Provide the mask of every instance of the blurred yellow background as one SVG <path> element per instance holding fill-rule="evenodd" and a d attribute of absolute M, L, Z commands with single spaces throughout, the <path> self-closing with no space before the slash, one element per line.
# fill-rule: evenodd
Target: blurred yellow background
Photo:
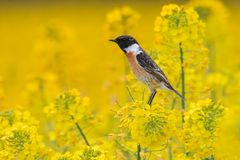
<path fill-rule="evenodd" d="M 14 104 L 19 101 L 19 96 L 26 85 L 29 75 L 33 74 L 37 74 L 42 64 L 41 60 L 49 56 L 48 53 L 41 53 L 45 55 L 39 58 L 37 54 L 37 49 L 48 35 L 51 29 L 56 30 L 68 38 L 63 40 L 64 42 L 59 42 L 66 46 L 59 44 L 60 50 L 64 50 L 64 64 L 63 68 L 69 68 L 70 72 L 66 69 L 64 73 L 64 77 L 67 81 L 63 87 L 76 87 L 86 94 L 92 97 L 98 97 L 102 95 L 102 91 L 103 85 L 108 82 L 110 77 L 117 76 L 121 73 L 123 67 L 122 60 L 118 60 L 124 56 L 119 50 L 113 50 L 113 45 L 107 40 L 114 37 L 107 36 L 104 27 L 107 12 L 115 7 L 127 5 L 125 2 L 116 2 L 118 3 L 109 2 L 105 3 L 96 1 L 97 2 L 47 2 L 43 3 L 39 2 L 24 2 L 2 3 L 0 14 L 1 23 L 0 27 L 1 41 L 0 45 L 1 51 L 1 60 L 0 58 L 1 67 L 0 74 L 3 78 L 4 88 L 7 102 Z M 159 12 L 160 2 L 158 6 L 154 3 L 132 2 L 132 6 L 139 12 L 142 12 L 141 19 L 135 32 L 140 34 L 136 36 L 145 47 L 150 47 L 152 42 L 154 42 L 153 22 L 157 13 Z M 96 99 L 97 104 L 105 100 L 101 99 Z M 108 72 L 111 68 L 115 72 Z M 115 93 L 118 90 L 114 87 Z"/>
<path fill-rule="evenodd" d="M 113 116 L 112 111 L 117 102 L 124 104 L 128 96 L 128 92 L 125 85 L 126 60 L 124 55 L 121 50 L 107 40 L 119 36 L 119 33 L 110 33 L 107 27 L 108 23 L 108 15 L 112 10 L 126 6 L 131 7 L 139 17 L 136 18 L 136 22 L 130 22 L 133 26 L 128 33 L 133 35 L 140 43 L 143 48 L 147 50 L 155 47 L 156 35 L 154 31 L 154 23 L 156 18 L 161 12 L 162 6 L 170 3 L 183 4 L 190 6 L 198 3 L 197 2 L 187 1 L 172 1 L 168 0 L 150 1 L 91 1 L 87 2 L 75 1 L 0 1 L 0 107 L 4 109 L 15 108 L 19 108 L 30 111 L 40 122 L 43 127 L 47 124 L 43 110 L 60 92 L 73 88 L 78 89 L 82 95 L 90 97 L 90 103 L 96 112 L 105 117 L 105 124 L 97 129 L 100 133 L 99 135 L 105 135 L 115 127 L 112 121 Z M 228 144 L 228 150 L 233 154 L 239 154 L 236 146 L 240 146 L 240 119 L 239 112 L 240 102 L 239 98 L 240 94 L 240 60 L 239 56 L 240 48 L 239 41 L 240 33 L 239 29 L 240 21 L 240 13 L 239 8 L 240 2 L 227 0 L 213 7 L 214 16 L 207 23 L 207 41 L 213 45 L 206 46 L 215 57 L 210 57 L 209 66 L 214 74 L 213 76 L 209 74 L 208 81 L 202 83 L 209 83 L 213 90 L 214 94 L 213 99 L 220 102 L 227 107 L 229 107 L 230 113 L 228 116 L 232 118 L 225 122 L 228 128 L 221 133 L 225 137 L 219 144 L 224 145 Z M 231 141 L 235 143 L 232 148 L 227 141 Z M 45 134 L 45 128 L 41 127 L 41 133 Z M 214 1 L 210 0 L 205 3 L 209 4 Z M 220 148 L 219 152 L 225 149 Z M 172 76 L 170 80 L 175 80 Z"/>

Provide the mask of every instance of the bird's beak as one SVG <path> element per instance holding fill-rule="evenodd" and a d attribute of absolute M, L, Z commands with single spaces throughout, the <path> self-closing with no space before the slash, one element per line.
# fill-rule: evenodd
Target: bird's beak
<path fill-rule="evenodd" d="M 113 39 L 108 40 L 116 43 L 118 42 L 114 39 Z"/>

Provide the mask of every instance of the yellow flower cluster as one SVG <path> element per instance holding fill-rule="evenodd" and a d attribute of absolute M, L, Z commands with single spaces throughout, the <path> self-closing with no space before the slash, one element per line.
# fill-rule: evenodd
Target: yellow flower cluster
<path fill-rule="evenodd" d="M 216 141 L 217 136 L 218 138 L 218 133 L 220 125 L 220 123 L 224 114 L 224 107 L 218 104 L 214 104 L 210 99 L 205 99 L 207 100 L 202 100 L 196 103 L 191 104 L 191 106 L 192 110 L 191 110 L 185 114 L 185 122 L 183 127 L 184 129 L 181 136 L 185 147 L 185 152 L 188 153 L 188 156 L 193 157 L 200 159 L 208 157 L 210 157 L 215 153 Z"/>
<path fill-rule="evenodd" d="M 200 20 L 198 15 L 196 11 L 191 7 L 179 6 L 174 4 L 170 4 L 163 7 L 160 15 L 156 18 L 154 30 L 155 30 L 156 34 L 157 49 L 152 50 L 150 53 L 155 56 L 157 61 L 159 64 L 167 74 L 170 73 L 170 82 L 179 79 L 175 85 L 180 86 L 182 77 L 185 79 L 186 88 L 185 92 L 185 96 L 187 100 L 193 102 L 201 98 L 207 98 L 210 94 L 208 86 L 204 83 L 205 79 L 205 72 L 207 72 L 208 66 L 209 61 L 208 50 L 204 45 L 204 40 L 205 24 Z M 179 59 L 179 56 L 182 60 L 182 63 Z M 179 78 L 180 74 L 181 78 Z"/>
<path fill-rule="evenodd" d="M 188 42 L 198 43 L 202 43 L 202 38 L 204 34 L 204 23 L 200 22 L 198 14 L 192 9 L 194 8 L 187 8 L 183 6 L 179 7 L 180 6 L 173 4 L 169 4 L 171 5 L 167 5 L 162 8 L 161 15 L 156 18 L 154 30 L 157 34 L 157 41 L 161 43 L 163 42 L 166 43 L 171 43 L 176 44 Z"/>
<path fill-rule="evenodd" d="M 151 109 L 148 105 L 146 109 L 146 110 L 141 109 L 137 109 L 134 114 L 135 118 L 130 126 L 132 136 L 134 140 L 138 143 L 148 147 L 152 145 L 159 146 L 166 143 L 167 139 L 168 139 L 169 129 L 170 128 L 167 114 L 165 110 L 163 110 L 161 106 L 152 106 L 152 108 Z"/>
<path fill-rule="evenodd" d="M 22 112 L 18 110 L 13 110 L 15 111 L 4 111 L 0 112 L 0 159 L 33 159 L 39 157 L 44 157 L 45 155 L 48 151 L 45 147 L 45 146 L 42 140 L 42 136 L 39 135 L 37 129 L 38 131 L 38 122 L 30 116 L 30 113 L 26 111 Z"/>
<path fill-rule="evenodd" d="M 138 21 L 140 17 L 138 13 L 136 12 L 131 8 L 127 6 L 125 6 L 121 8 L 117 8 L 111 11 L 107 14 L 106 21 L 106 27 L 107 31 L 114 35 L 119 34 L 126 34 L 132 31 L 132 30 L 138 23 Z"/>
<path fill-rule="evenodd" d="M 173 151 L 176 155 L 186 159 L 200 159 L 210 157 L 215 153 L 216 142 L 218 135 L 220 125 L 219 124 L 221 121 L 224 114 L 224 109 L 221 105 L 213 103 L 210 99 L 204 99 L 206 100 L 201 100 L 196 103 L 192 103 L 189 107 L 192 108 L 184 114 L 185 116 L 185 121 L 183 125 L 180 124 L 181 118 L 181 113 L 177 109 L 171 110 L 165 108 L 156 104 L 152 106 L 147 105 L 143 102 L 134 102 L 130 103 L 123 107 L 118 111 L 116 116 L 120 121 L 121 132 L 131 133 L 131 134 L 123 139 L 125 139 L 123 143 L 130 148 L 134 148 L 129 144 L 133 139 L 135 143 L 140 144 L 148 149 L 153 151 L 170 145 L 175 147 Z M 166 157 L 156 152 L 157 157 Z M 123 137 L 122 136 L 117 138 L 120 142 Z M 148 153 L 145 150 L 143 153 L 144 154 Z M 185 156 L 181 155 L 185 152 Z"/>
<path fill-rule="evenodd" d="M 42 137 L 39 133 L 39 122 L 32 118 L 29 112 L 17 110 L 11 111 L 4 111 L 0 112 L 0 159 L 44 159 L 59 160 L 63 159 L 72 160 L 105 160 L 112 159 L 110 155 L 102 149 L 100 145 L 96 145 L 90 146 L 90 143 L 86 144 L 86 136 L 82 144 L 80 139 L 84 132 L 82 128 L 81 129 L 79 123 L 83 123 L 86 125 L 92 118 L 90 113 L 87 112 L 89 100 L 87 97 L 80 98 L 78 91 L 74 89 L 66 92 L 60 95 L 56 98 L 55 103 L 45 108 L 46 113 L 48 117 L 51 117 L 51 124 L 48 131 L 50 138 L 49 144 L 45 145 Z"/>
<path fill-rule="evenodd" d="M 74 89 L 74 90 L 67 91 L 62 94 L 59 95 L 55 100 L 55 102 L 44 108 L 44 111 L 47 115 L 52 121 L 53 125 L 49 127 L 49 136 L 50 140 L 55 142 L 56 143 L 61 147 L 72 146 L 78 146 L 82 143 L 79 143 L 79 134 L 77 129 L 79 124 L 84 124 L 84 128 L 89 125 L 91 120 L 93 120 L 93 116 L 89 110 L 89 98 L 87 97 L 80 98 L 80 95 L 78 91 Z M 61 127 L 64 126 L 66 127 Z"/>
<path fill-rule="evenodd" d="M 150 146 L 155 146 L 166 143 L 166 139 L 168 138 L 167 134 L 170 127 L 170 124 L 168 120 L 168 113 L 164 110 L 162 106 L 153 106 L 151 107 L 143 102 L 135 102 L 127 104 L 125 107 L 124 105 L 117 113 L 117 116 L 120 120 L 120 127 L 126 128 L 130 131 L 132 139 L 134 139 L 137 143 L 142 144 L 149 147 Z"/>
<path fill-rule="evenodd" d="M 203 22 L 207 22 L 206 25 L 207 29 L 206 31 L 208 35 L 206 37 L 207 39 L 211 39 L 211 41 L 217 41 L 219 40 L 215 38 L 220 38 L 224 32 L 224 34 L 225 34 L 228 24 L 229 26 L 227 18 L 229 14 L 226 8 L 222 2 L 218 0 L 214 0 L 210 1 L 205 0 L 201 1 L 194 0 L 190 1 L 189 0 L 188 6 L 190 6 L 194 8 L 198 14 L 201 20 L 205 21 Z M 218 27 L 218 31 L 217 32 L 213 29 L 217 29 L 214 27 Z"/>
<path fill-rule="evenodd" d="M 95 147 L 87 147 L 83 148 L 78 151 L 74 152 L 68 152 L 62 153 L 56 152 L 51 158 L 51 160 L 80 160 L 78 159 L 85 160 L 108 160 L 108 159 L 103 151 L 98 147 L 94 146 Z"/>
<path fill-rule="evenodd" d="M 95 146 L 93 147 L 86 147 L 83 151 L 80 157 L 83 159 L 81 160 L 107 160 L 108 158 L 106 156 L 105 151 L 101 150 L 99 147 Z M 109 158 L 110 160 L 110 157 Z"/>

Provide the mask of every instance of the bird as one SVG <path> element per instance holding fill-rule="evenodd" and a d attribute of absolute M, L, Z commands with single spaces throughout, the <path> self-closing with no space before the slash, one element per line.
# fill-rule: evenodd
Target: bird
<path fill-rule="evenodd" d="M 147 85 L 150 91 L 150 95 L 148 100 L 147 102 L 150 106 L 157 92 L 158 88 L 172 91 L 176 94 L 181 98 L 184 99 L 184 98 L 178 91 L 173 88 L 165 74 L 162 70 L 154 61 L 142 48 L 133 36 L 127 35 L 121 35 L 114 39 L 111 39 L 108 41 L 115 42 L 125 54 L 128 60 L 131 69 L 137 79 Z"/>

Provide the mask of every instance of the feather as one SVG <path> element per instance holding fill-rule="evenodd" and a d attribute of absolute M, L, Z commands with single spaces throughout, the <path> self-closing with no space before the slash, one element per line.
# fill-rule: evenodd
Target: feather
<path fill-rule="evenodd" d="M 136 56 L 138 64 L 147 72 L 155 77 L 159 80 L 159 83 L 163 83 L 164 86 L 170 90 L 171 90 L 175 93 L 181 98 L 184 99 L 184 98 L 179 92 L 174 89 L 168 80 L 168 79 L 164 73 L 160 68 L 151 58 L 151 57 L 142 50 L 141 53 L 137 54 Z"/>

